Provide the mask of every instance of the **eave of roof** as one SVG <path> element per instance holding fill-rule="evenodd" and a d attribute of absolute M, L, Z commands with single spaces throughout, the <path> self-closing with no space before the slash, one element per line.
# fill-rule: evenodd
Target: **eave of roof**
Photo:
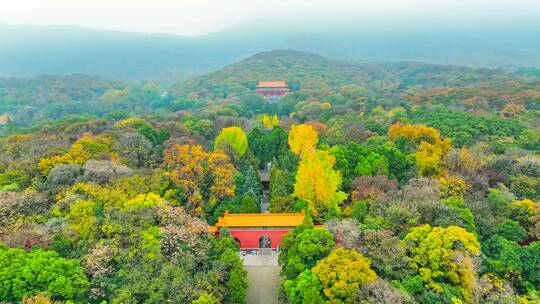
<path fill-rule="evenodd" d="M 223 216 L 219 218 L 215 226 L 218 227 L 295 227 L 299 225 L 303 222 L 305 216 L 305 212 L 299 213 L 272 213 L 262 214 L 258 213 L 250 214 L 233 214 L 226 212 Z"/>
<path fill-rule="evenodd" d="M 284 81 L 260 81 L 257 87 L 261 88 L 262 87 L 268 88 L 279 87 L 288 87 L 288 84 Z"/>

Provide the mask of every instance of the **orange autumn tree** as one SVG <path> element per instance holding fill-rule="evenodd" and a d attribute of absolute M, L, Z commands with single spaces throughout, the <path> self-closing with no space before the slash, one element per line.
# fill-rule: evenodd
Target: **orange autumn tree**
<path fill-rule="evenodd" d="M 212 152 L 207 152 L 199 145 L 180 145 L 176 144 L 164 152 L 164 158 L 169 170 L 167 174 L 172 180 L 182 188 L 187 201 L 186 204 L 200 213 L 203 213 L 203 205 L 206 199 L 213 207 L 221 200 L 234 197 L 235 187 L 233 179 L 235 170 L 228 155 L 221 150 L 217 150 Z"/>
<path fill-rule="evenodd" d="M 421 124 L 416 125 L 408 124 L 403 124 L 399 122 L 392 125 L 387 133 L 390 139 L 395 140 L 399 138 L 404 138 L 416 144 L 416 151 L 414 154 L 418 168 L 419 174 L 423 176 L 439 175 L 445 172 L 440 165 L 445 155 L 449 152 L 451 145 L 451 140 L 448 138 L 443 139 L 437 129 Z"/>

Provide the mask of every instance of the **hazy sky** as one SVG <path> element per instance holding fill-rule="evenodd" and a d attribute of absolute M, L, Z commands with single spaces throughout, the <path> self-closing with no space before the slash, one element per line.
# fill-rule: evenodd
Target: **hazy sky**
<path fill-rule="evenodd" d="M 540 18 L 540 0 L 0 0 L 0 22 L 13 24 L 56 25 L 77 25 L 94 28 L 152 33 L 161 32 L 192 36 L 211 32 L 246 21 L 276 17 L 307 18 L 314 15 L 339 16 L 343 14 L 353 15 L 359 18 L 366 17 L 410 14 L 446 18 L 462 15 L 489 15 L 512 22 L 509 18 L 521 19 L 520 14 Z"/>

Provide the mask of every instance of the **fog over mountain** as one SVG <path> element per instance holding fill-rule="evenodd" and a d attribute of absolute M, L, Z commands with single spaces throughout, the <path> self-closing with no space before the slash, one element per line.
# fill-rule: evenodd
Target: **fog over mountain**
<path fill-rule="evenodd" d="M 367 61 L 417 61 L 457 65 L 506 68 L 510 70 L 525 66 L 540 66 L 540 22 L 530 19 L 511 24 L 499 19 L 475 19 L 470 17 L 459 22 L 455 20 L 439 20 L 434 16 L 425 16 L 420 20 L 393 20 L 389 17 L 358 20 L 347 18 L 339 21 L 313 18 L 300 21 L 288 19 L 270 19 L 240 24 L 230 28 L 210 34 L 196 37 L 185 37 L 169 34 L 151 34 L 98 30 L 72 26 L 20 26 L 0 24 L 0 76 L 31 76 L 45 74 L 65 74 L 74 73 L 95 74 L 118 79 L 151 79 L 169 82 L 189 78 L 202 73 L 219 68 L 262 51 L 277 49 L 294 49 L 300 51 L 318 53 L 331 58 Z"/>

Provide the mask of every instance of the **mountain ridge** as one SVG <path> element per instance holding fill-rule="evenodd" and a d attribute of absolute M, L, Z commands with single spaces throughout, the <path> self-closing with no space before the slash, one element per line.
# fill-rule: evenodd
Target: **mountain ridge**
<path fill-rule="evenodd" d="M 76 26 L 22 26 L 4 25 L 0 27 L 0 76 L 33 76 L 43 74 L 94 74 L 121 80 L 155 80 L 169 82 L 190 78 L 225 66 L 263 51 L 290 48 L 305 52 L 318 53 L 330 58 L 369 61 L 416 61 L 441 64 L 494 67 L 513 69 L 524 66 L 540 67 L 540 55 L 534 51 L 540 47 L 540 31 L 534 29 L 510 28 L 499 31 L 486 30 L 464 31 L 442 29 L 436 30 L 427 29 L 406 35 L 402 31 L 389 29 L 376 31 L 360 27 L 336 26 L 332 27 L 300 25 L 292 22 L 280 24 L 273 22 L 252 27 L 248 24 L 197 37 L 187 37 L 169 34 L 151 34 L 90 29 Z M 305 35 L 306 28 L 312 29 L 312 34 Z"/>

